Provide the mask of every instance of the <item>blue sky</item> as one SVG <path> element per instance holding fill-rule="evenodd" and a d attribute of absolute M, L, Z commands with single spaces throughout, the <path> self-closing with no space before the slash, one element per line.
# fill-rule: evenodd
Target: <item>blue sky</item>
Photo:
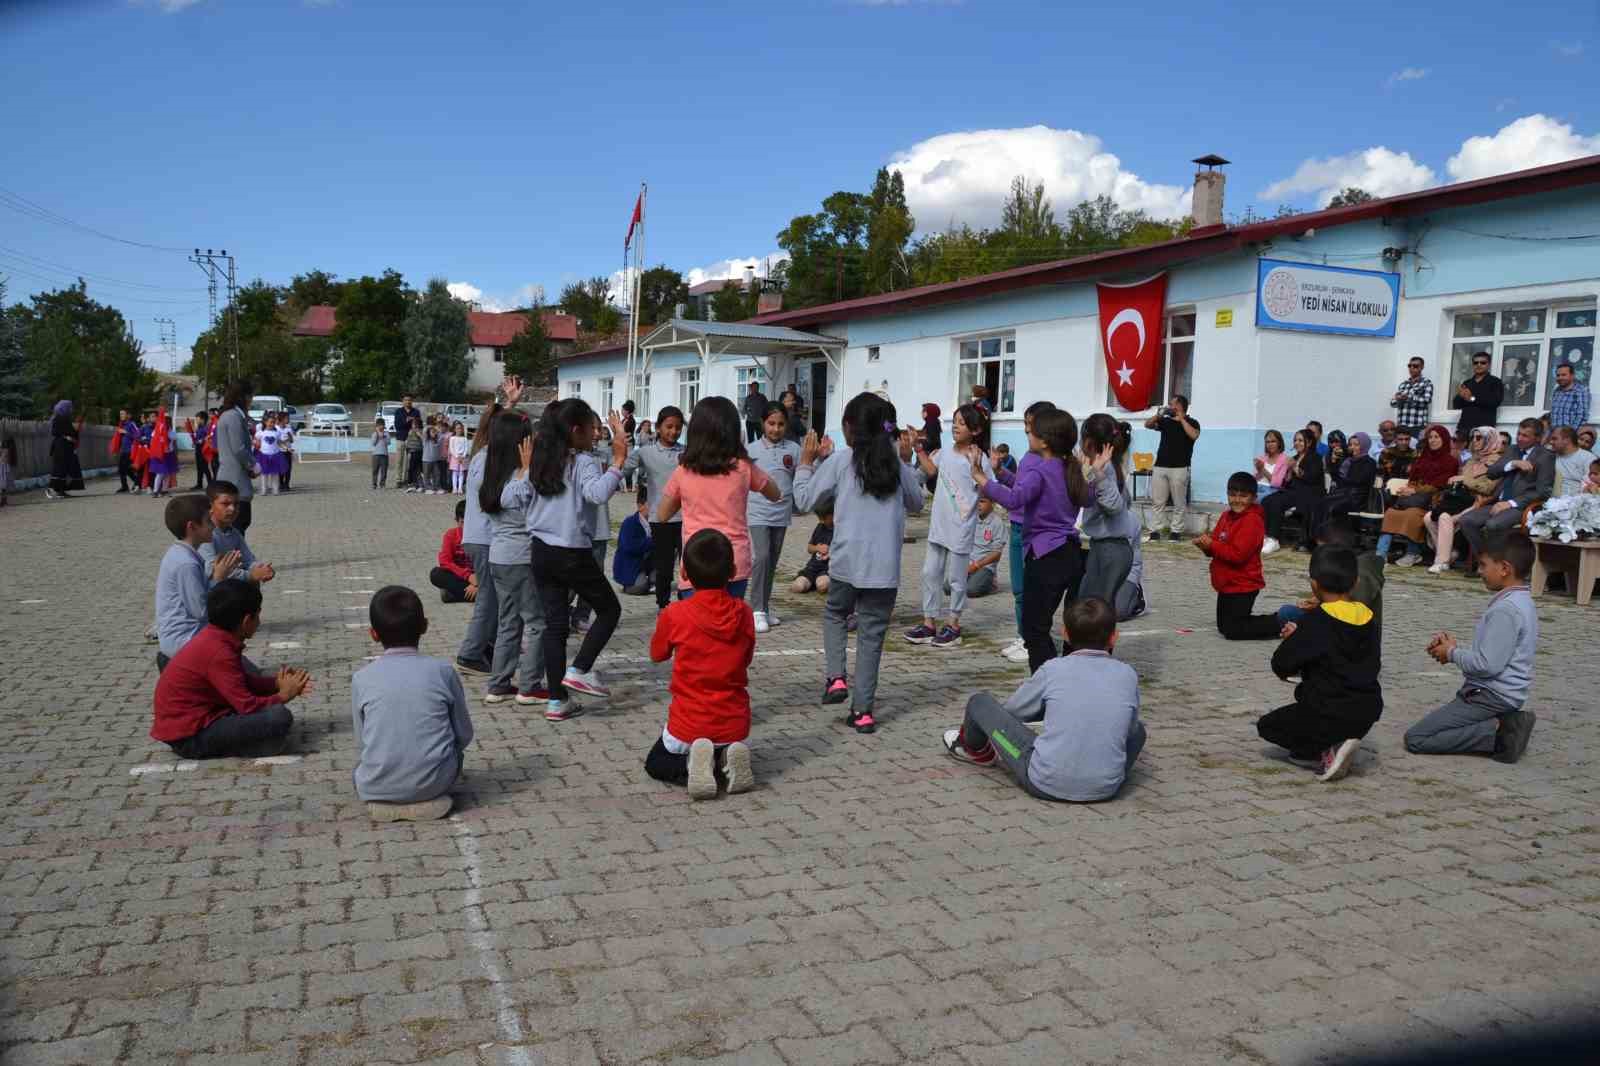
<path fill-rule="evenodd" d="M 1192 3 L 1084 6 L 1004 0 L 927 2 L 617 3 L 408 2 L 404 0 L 34 0 L 0 5 L 0 87 L 6 157 L 0 188 L 114 237 L 160 245 L 226 247 L 238 257 L 241 281 L 323 268 L 344 277 L 396 268 L 416 285 L 441 275 L 492 307 L 516 303 L 535 284 L 553 299 L 564 282 L 620 268 L 622 239 L 639 181 L 650 181 L 649 261 L 729 275 L 728 262 L 776 253 L 776 231 L 836 188 L 866 189 L 878 165 L 902 165 L 921 228 L 990 222 L 1012 172 L 1045 180 L 1059 212 L 1098 190 L 1167 216 L 1187 210 L 1192 157 L 1214 151 L 1230 158 L 1227 211 L 1311 205 L 1351 180 L 1388 194 L 1600 151 L 1600 95 L 1591 88 L 1600 35 L 1594 3 L 1520 3 L 1514 12 L 1476 0 L 1422 5 L 1239 3 L 1208 14 Z M 12 300 L 91 271 L 90 294 L 120 307 L 152 350 L 158 314 L 176 318 L 182 348 L 205 326 L 204 277 L 181 255 L 117 243 L 0 206 L 0 263 Z"/>

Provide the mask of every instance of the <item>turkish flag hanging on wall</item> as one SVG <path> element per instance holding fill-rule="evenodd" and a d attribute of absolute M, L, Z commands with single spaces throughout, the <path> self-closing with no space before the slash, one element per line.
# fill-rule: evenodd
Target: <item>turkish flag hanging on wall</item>
<path fill-rule="evenodd" d="M 1129 410 L 1141 410 L 1151 405 L 1151 389 L 1159 384 L 1167 275 L 1162 273 L 1144 281 L 1125 285 L 1098 283 L 1099 324 L 1109 383 L 1120 406 Z"/>

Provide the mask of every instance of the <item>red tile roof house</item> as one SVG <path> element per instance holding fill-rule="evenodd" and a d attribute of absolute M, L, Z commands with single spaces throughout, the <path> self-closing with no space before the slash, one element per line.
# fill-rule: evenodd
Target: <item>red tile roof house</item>
<path fill-rule="evenodd" d="M 527 326 L 526 313 L 468 311 L 472 362 L 467 386 L 470 391 L 487 393 L 493 391 L 503 377 L 504 348 Z M 574 316 L 555 310 L 542 311 L 543 324 L 558 358 L 572 352 L 576 345 L 578 322 Z M 336 308 L 330 305 L 314 305 L 306 310 L 293 332 L 295 336 L 327 337 L 332 335 L 336 327 Z"/>

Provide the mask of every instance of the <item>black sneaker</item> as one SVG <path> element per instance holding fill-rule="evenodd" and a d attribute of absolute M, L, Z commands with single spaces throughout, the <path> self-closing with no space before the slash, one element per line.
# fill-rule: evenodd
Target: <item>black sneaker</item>
<path fill-rule="evenodd" d="M 845 722 L 859 733 L 868 734 L 875 732 L 875 721 L 870 711 L 865 710 L 859 711 L 853 710 L 845 716 Z"/>
<path fill-rule="evenodd" d="M 1519 761 L 1527 747 L 1536 722 L 1536 716 L 1532 711 L 1520 710 L 1504 715 L 1501 719 L 1501 723 L 1492 757 L 1496 761 L 1509 764 L 1513 764 Z"/>
<path fill-rule="evenodd" d="M 849 690 L 846 678 L 842 677 L 836 677 L 826 680 L 822 703 L 827 704 L 837 704 L 849 700 Z"/>
<path fill-rule="evenodd" d="M 482 659 L 474 660 L 457 656 L 456 665 L 459 670 L 466 673 L 482 675 L 490 673 L 492 669 L 492 663 Z"/>
<path fill-rule="evenodd" d="M 1169 532 L 1168 539 L 1173 542 L 1181 542 L 1186 539 L 1184 534 L 1174 530 Z"/>

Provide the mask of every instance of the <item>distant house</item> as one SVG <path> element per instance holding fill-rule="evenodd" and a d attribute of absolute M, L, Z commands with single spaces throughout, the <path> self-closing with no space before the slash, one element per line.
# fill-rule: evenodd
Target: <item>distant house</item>
<path fill-rule="evenodd" d="M 470 391 L 490 392 L 500 384 L 503 376 L 504 349 L 527 326 L 526 312 L 489 312 L 472 310 L 468 312 L 472 363 L 467 386 Z M 575 317 L 559 310 L 541 311 L 542 322 L 557 358 L 571 353 L 576 347 L 578 324 Z M 329 337 L 334 333 L 337 323 L 336 308 L 330 305 L 315 305 L 308 308 L 293 331 L 296 337 Z"/>
<path fill-rule="evenodd" d="M 711 309 L 713 299 L 717 293 L 730 286 L 736 287 L 742 291 L 749 291 L 752 286 L 759 285 L 758 314 L 773 313 L 782 310 L 782 294 L 764 280 L 748 276 L 742 280 L 735 278 L 716 279 L 702 282 L 688 288 L 687 306 L 693 309 L 693 316 L 706 321 L 715 320 Z"/>

